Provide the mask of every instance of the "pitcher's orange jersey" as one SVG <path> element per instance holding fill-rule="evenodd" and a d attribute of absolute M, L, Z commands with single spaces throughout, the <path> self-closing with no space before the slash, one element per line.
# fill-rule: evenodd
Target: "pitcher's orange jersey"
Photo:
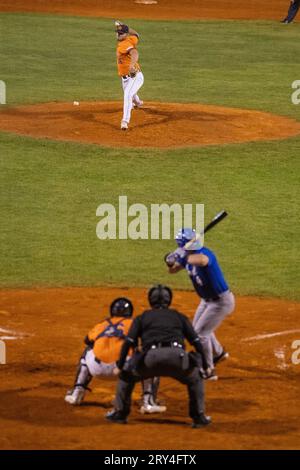
<path fill-rule="evenodd" d="M 122 41 L 119 41 L 117 47 L 117 60 L 118 72 L 119 76 L 129 75 L 129 70 L 131 59 L 130 54 L 130 50 L 136 48 L 138 41 L 138 37 L 134 35 L 131 35 Z M 136 70 L 140 70 L 140 66 L 137 62 L 135 66 Z"/>
<path fill-rule="evenodd" d="M 130 318 L 112 317 L 96 325 L 88 334 L 88 339 L 94 342 L 93 349 L 96 358 L 106 363 L 111 363 L 117 361 L 119 357 L 121 348 L 126 337 L 133 320 Z"/>

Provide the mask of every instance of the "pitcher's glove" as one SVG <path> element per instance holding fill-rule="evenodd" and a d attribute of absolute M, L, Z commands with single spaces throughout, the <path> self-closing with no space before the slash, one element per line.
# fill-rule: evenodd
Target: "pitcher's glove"
<path fill-rule="evenodd" d="M 134 68 L 132 68 L 129 70 L 129 74 L 131 78 L 134 78 L 136 76 L 137 72 L 138 71 Z"/>

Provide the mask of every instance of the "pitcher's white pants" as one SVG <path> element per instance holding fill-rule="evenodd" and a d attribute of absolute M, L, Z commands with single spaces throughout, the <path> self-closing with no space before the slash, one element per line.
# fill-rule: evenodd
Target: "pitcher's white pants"
<path fill-rule="evenodd" d="M 128 123 L 130 122 L 131 115 L 131 111 L 133 107 L 133 102 L 139 104 L 140 100 L 137 94 L 138 91 L 142 86 L 144 82 L 144 77 L 141 71 L 136 74 L 134 78 L 129 77 L 125 78 L 122 78 L 122 84 L 124 93 L 123 116 L 122 120 Z"/>

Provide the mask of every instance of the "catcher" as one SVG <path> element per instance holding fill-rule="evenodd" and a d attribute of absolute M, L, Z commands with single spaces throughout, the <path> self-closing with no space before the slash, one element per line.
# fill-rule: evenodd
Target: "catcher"
<path fill-rule="evenodd" d="M 74 385 L 72 389 L 68 391 L 65 397 L 65 401 L 72 405 L 80 405 L 82 402 L 89 384 L 93 377 L 115 377 L 114 373 L 116 366 L 116 362 L 120 354 L 121 348 L 132 323 L 133 305 L 129 299 L 121 297 L 114 300 L 110 307 L 110 317 L 94 327 L 88 334 L 85 339 L 86 347 L 80 359 Z M 143 396 L 142 400 L 141 413 L 157 413 L 166 411 L 166 406 L 160 406 L 156 403 L 156 399 L 159 382 L 159 378 L 155 378 L 146 380 L 142 383 L 143 389 Z"/>
<path fill-rule="evenodd" d="M 144 77 L 138 62 L 139 54 L 136 47 L 139 41 L 139 37 L 138 33 L 119 21 L 115 21 L 117 40 L 117 61 L 118 73 L 121 78 L 124 95 L 123 114 L 121 125 L 121 130 L 127 131 L 131 116 L 132 107 L 142 107 L 143 103 L 137 94 L 138 91 L 142 86 L 144 82 Z"/>

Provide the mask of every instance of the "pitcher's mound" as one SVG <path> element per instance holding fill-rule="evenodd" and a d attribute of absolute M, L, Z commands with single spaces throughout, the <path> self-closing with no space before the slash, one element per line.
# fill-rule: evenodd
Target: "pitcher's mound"
<path fill-rule="evenodd" d="M 122 102 L 75 102 L 73 103 L 50 103 L 9 108 L 2 108 L 0 115 L 0 129 L 24 135 L 36 137 L 97 144 L 116 147 L 182 147 L 288 138 L 300 134 L 300 122 L 288 118 L 257 111 L 221 107 L 208 105 L 148 102 L 140 109 L 132 111 L 132 118 L 128 131 L 120 131 L 120 124 L 122 113 Z"/>

